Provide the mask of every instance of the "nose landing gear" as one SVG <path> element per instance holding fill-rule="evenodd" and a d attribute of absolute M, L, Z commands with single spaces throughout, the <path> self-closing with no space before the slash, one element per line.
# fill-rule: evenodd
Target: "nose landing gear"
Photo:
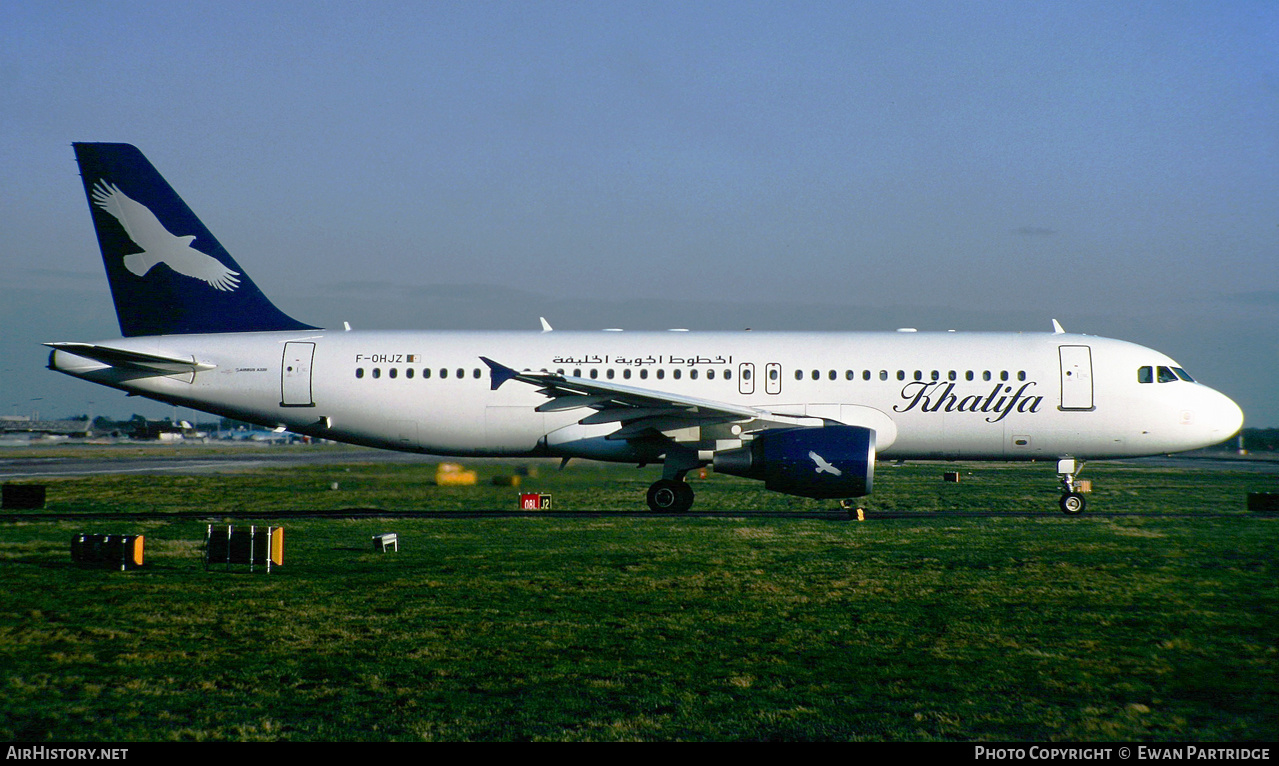
<path fill-rule="evenodd" d="M 1057 471 L 1063 490 L 1059 503 L 1061 511 L 1068 515 L 1076 515 L 1082 513 L 1086 507 L 1086 501 L 1083 495 L 1075 491 L 1075 479 L 1078 473 L 1082 470 L 1083 462 L 1072 458 L 1058 460 Z"/>
<path fill-rule="evenodd" d="M 1082 494 L 1074 492 L 1066 492 L 1061 497 L 1059 503 L 1061 510 L 1068 515 L 1076 515 L 1082 513 L 1086 507 L 1086 501 Z"/>

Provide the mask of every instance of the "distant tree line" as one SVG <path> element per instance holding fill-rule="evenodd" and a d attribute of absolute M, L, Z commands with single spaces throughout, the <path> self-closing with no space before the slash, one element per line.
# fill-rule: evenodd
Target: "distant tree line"
<path fill-rule="evenodd" d="M 92 418 L 92 428 L 95 433 L 136 438 L 156 438 L 159 433 L 168 432 L 178 432 L 186 429 L 179 423 L 186 422 L 195 430 L 207 432 L 213 434 L 222 431 L 233 431 L 243 429 L 252 429 L 256 427 L 246 422 L 225 418 L 206 421 L 180 421 L 176 423 L 169 417 L 150 421 L 144 416 L 136 413 L 126 420 L 117 420 L 103 415 Z M 88 421 L 89 417 L 86 413 L 65 418 L 68 421 Z"/>
<path fill-rule="evenodd" d="M 1263 429 L 1253 428 L 1243 428 L 1244 445 L 1245 449 L 1256 452 L 1267 451 L 1279 451 L 1279 428 L 1267 428 Z M 1235 439 L 1223 445 L 1234 448 L 1237 446 L 1239 440 Z"/>
<path fill-rule="evenodd" d="M 1252 452 L 1268 452 L 1279 451 L 1279 428 L 1244 428 L 1241 433 L 1243 440 L 1243 449 Z M 1236 435 L 1228 440 L 1207 449 L 1211 451 L 1234 452 L 1240 448 L 1240 436 Z"/>

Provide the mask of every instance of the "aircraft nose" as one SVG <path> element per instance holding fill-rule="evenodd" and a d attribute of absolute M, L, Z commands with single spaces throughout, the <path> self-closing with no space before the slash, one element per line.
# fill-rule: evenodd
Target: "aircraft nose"
<path fill-rule="evenodd" d="M 1237 403 L 1222 393 L 1209 389 L 1211 395 L 1203 408 L 1203 423 L 1207 428 L 1210 437 L 1214 439 L 1214 443 L 1218 443 L 1232 437 L 1241 430 L 1244 420 L 1244 413 Z"/>

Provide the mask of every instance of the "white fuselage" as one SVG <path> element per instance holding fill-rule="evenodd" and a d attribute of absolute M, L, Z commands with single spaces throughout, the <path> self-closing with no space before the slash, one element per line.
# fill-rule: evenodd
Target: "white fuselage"
<path fill-rule="evenodd" d="M 116 349 L 193 359 L 202 369 L 169 375 L 123 369 L 55 349 L 50 368 L 162 401 L 305 434 L 375 447 L 446 455 L 582 457 L 641 462 L 661 458 L 626 440 L 604 441 L 620 424 L 578 425 L 589 409 L 537 412 L 548 399 L 534 386 L 511 382 L 493 391 L 482 355 L 517 370 L 545 371 L 766 410 L 807 419 L 873 427 L 881 458 L 1031 460 L 1035 459 L 1129 457 L 1196 449 L 1228 439 L 1242 424 L 1242 412 L 1228 397 L 1181 377 L 1161 383 L 1139 369 L 1178 368 L 1166 355 L 1132 343 L 1084 335 L 1038 333 L 532 332 L 309 331 L 137 337 L 104 342 Z M 738 432 L 723 428 L 691 428 L 674 437 L 705 454 L 741 445 Z"/>

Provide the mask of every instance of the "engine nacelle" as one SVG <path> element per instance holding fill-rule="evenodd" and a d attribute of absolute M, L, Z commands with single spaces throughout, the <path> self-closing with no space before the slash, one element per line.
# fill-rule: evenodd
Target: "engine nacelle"
<path fill-rule="evenodd" d="M 768 490 L 812 498 L 847 498 L 863 496 L 871 493 L 875 460 L 875 431 L 861 426 L 832 425 L 823 427 L 803 427 L 767 431 L 756 437 L 748 446 L 715 454 L 713 464 L 716 472 L 762 480 Z"/>

